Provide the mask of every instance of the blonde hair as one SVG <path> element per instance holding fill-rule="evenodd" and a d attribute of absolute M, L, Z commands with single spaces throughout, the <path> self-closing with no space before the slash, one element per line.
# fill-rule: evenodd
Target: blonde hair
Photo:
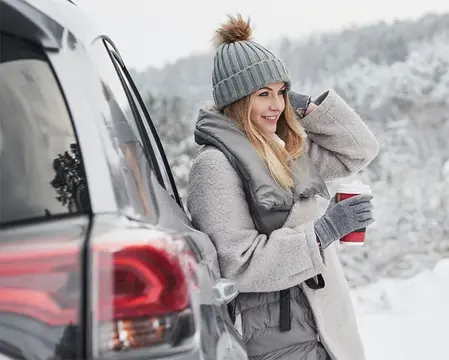
<path fill-rule="evenodd" d="M 250 120 L 251 108 L 251 97 L 247 96 L 225 107 L 223 110 L 224 115 L 235 121 L 248 138 L 264 162 L 269 172 L 279 186 L 285 189 L 291 189 L 294 184 L 290 167 L 290 162 L 300 156 L 303 150 L 305 134 L 303 129 L 299 122 L 289 101 L 287 93 L 284 94 L 285 104 L 285 108 L 278 121 L 276 134 L 285 142 L 285 147 L 280 144 L 276 139 L 271 136 L 265 134 Z"/>

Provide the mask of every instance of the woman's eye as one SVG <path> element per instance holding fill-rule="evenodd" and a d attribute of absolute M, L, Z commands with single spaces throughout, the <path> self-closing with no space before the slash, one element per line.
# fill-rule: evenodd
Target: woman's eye
<path fill-rule="evenodd" d="M 284 95 L 286 91 L 285 89 L 281 90 L 280 90 L 278 94 L 280 95 Z"/>
<path fill-rule="evenodd" d="M 259 96 L 268 96 L 268 92 L 265 91 L 265 92 L 260 93 Z"/>

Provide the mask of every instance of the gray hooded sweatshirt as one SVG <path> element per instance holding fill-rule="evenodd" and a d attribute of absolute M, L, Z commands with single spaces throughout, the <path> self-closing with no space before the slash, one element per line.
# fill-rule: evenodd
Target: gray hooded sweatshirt
<path fill-rule="evenodd" d="M 237 300 L 237 307 L 242 317 L 242 334 L 250 359 L 293 359 L 320 360 L 329 358 L 337 360 L 361 360 L 365 358 L 347 286 L 334 244 L 323 250 L 319 248 L 314 229 L 314 222 L 320 215 L 318 196 L 329 197 L 323 182 L 353 175 L 372 161 L 378 152 L 378 142 L 359 116 L 332 90 L 321 95 L 317 100 L 318 108 L 300 121 L 307 134 L 304 153 L 292 164 L 295 186 L 291 193 L 285 192 L 273 183 L 255 150 L 236 127 L 230 126 L 231 121 L 215 111 L 201 110 L 196 128 L 197 142 L 206 146 L 199 152 L 192 166 L 188 187 L 187 204 L 194 226 L 210 236 L 217 250 L 222 276 L 236 280 L 241 293 Z M 280 290 L 290 289 L 291 305 L 291 331 L 283 332 L 279 329 Z M 325 287 L 317 290 L 305 285 L 305 281 L 320 274 L 325 279 Z M 269 231 L 259 231 L 264 222 L 269 220 Z M 292 106 L 296 102 L 293 93 Z"/>

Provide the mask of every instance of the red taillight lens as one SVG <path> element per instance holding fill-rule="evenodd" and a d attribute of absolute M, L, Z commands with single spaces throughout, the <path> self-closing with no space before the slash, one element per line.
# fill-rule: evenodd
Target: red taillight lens
<path fill-rule="evenodd" d="M 192 308 L 192 292 L 191 279 L 195 278 L 196 264 L 182 239 L 173 239 L 164 233 L 147 229 L 130 229 L 132 230 L 114 231 L 92 237 L 88 263 L 89 274 L 88 295 L 89 312 L 92 316 L 93 352 L 98 355 L 108 352 L 142 348 L 154 345 L 174 346 L 193 338 L 195 331 L 194 312 Z M 81 257 L 82 239 L 72 240 L 27 242 L 26 246 L 12 246 L 2 245 L 0 253 L 0 312 L 17 314 L 35 319 L 50 326 L 65 326 L 78 323 L 78 315 L 82 297 Z"/>
<path fill-rule="evenodd" d="M 117 320 L 137 318 L 147 315 L 157 315 L 180 311 L 188 307 L 190 299 L 186 275 L 182 267 L 180 255 L 171 253 L 163 246 L 159 244 L 150 244 L 146 245 L 133 245 L 111 251 L 105 249 L 97 252 L 99 262 L 98 266 L 99 304 L 99 320 Z"/>
<path fill-rule="evenodd" d="M 189 271 L 191 271 L 192 259 L 182 239 L 177 240 L 169 237 L 165 233 L 136 230 L 128 233 L 130 242 L 114 241 L 113 236 L 123 240 L 123 236 L 111 235 L 93 238 L 92 281 L 92 304 L 95 308 L 94 317 L 95 349 L 98 355 L 106 352 L 140 348 L 152 345 L 173 345 L 194 335 L 194 321 L 191 306 L 191 292 Z"/>
<path fill-rule="evenodd" d="M 3 245 L 0 252 L 0 312 L 9 313 L 14 313 L 36 319 L 51 326 L 62 326 L 77 322 L 78 304 L 80 296 L 79 288 L 79 251 L 80 241 L 67 241 L 61 242 L 52 241 L 48 242 L 30 242 L 17 246 L 11 246 Z"/>

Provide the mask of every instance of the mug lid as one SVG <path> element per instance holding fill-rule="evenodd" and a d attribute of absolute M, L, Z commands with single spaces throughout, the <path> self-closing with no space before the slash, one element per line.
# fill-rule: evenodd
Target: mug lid
<path fill-rule="evenodd" d="M 345 183 L 339 184 L 337 189 L 337 193 L 355 193 L 360 194 L 367 193 L 371 193 L 371 191 L 370 186 L 362 183 L 362 182 L 358 180 L 355 180 L 349 183 Z"/>

